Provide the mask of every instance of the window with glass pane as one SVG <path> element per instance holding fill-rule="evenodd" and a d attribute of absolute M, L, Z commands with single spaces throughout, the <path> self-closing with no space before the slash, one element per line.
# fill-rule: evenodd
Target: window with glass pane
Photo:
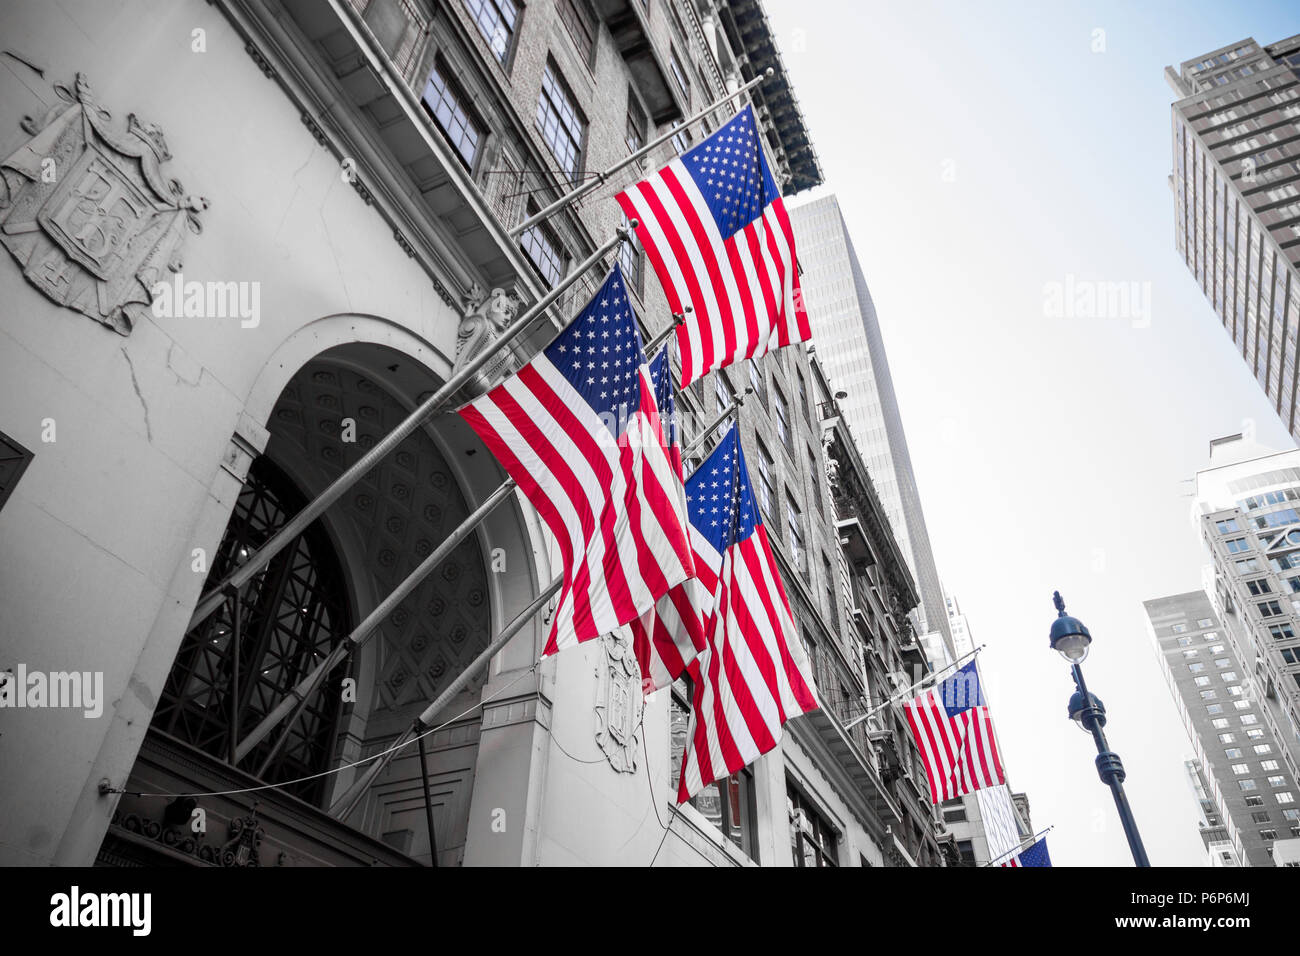
<path fill-rule="evenodd" d="M 537 126 L 560 167 L 575 183 L 579 178 L 582 148 L 586 125 L 586 120 L 581 113 L 572 92 L 564 81 L 554 63 L 548 61 L 543 75 L 542 88 L 538 103 Z"/>
<path fill-rule="evenodd" d="M 669 65 L 675 81 L 685 100 L 686 104 L 690 105 L 690 84 L 685 70 L 674 47 L 670 49 Z"/>
<path fill-rule="evenodd" d="M 806 568 L 804 560 L 804 546 L 801 525 L 801 513 L 793 501 L 787 496 L 787 514 L 789 541 L 791 552 L 791 562 L 797 568 L 806 572 Z"/>
<path fill-rule="evenodd" d="M 236 737 L 241 739 L 266 716 L 351 629 L 342 569 L 328 535 L 316 522 L 258 572 L 242 591 L 239 650 L 235 653 L 233 610 L 229 601 L 185 635 L 153 716 L 153 727 L 223 760 L 229 754 L 233 688 L 238 690 Z M 290 478 L 265 456 L 253 461 L 207 580 L 220 581 L 306 505 L 306 498 Z M 247 766 L 257 768 L 270 759 L 260 776 L 267 782 L 295 780 L 325 771 L 333 758 L 340 699 L 337 693 L 311 695 L 295 722 L 286 726 L 287 739 L 281 746 L 272 736 L 248 754 Z M 323 795 L 324 777 L 286 786 L 286 790 L 311 803 Z"/>
<path fill-rule="evenodd" d="M 771 471 L 774 466 L 771 458 L 760 442 L 759 449 L 759 494 L 760 504 L 765 517 L 770 517 L 773 500 L 775 496 L 771 475 Z"/>
<path fill-rule="evenodd" d="M 628 239 L 620 243 L 619 250 L 619 261 L 624 275 L 629 285 L 637 295 L 641 295 L 643 288 L 642 276 L 644 259 L 641 248 L 634 231 L 630 228 L 628 217 L 624 213 L 621 217 L 623 226 L 627 231 Z"/>
<path fill-rule="evenodd" d="M 559 0 L 560 14 L 579 54 L 587 64 L 591 66 L 594 50 L 594 37 L 596 28 L 593 16 L 583 0 Z"/>
<path fill-rule="evenodd" d="M 466 6 L 489 45 L 493 53 L 502 64 L 506 63 L 511 53 L 514 34 L 518 20 L 518 6 L 511 0 L 464 0 Z"/>
<path fill-rule="evenodd" d="M 627 112 L 625 140 L 629 153 L 634 153 L 645 145 L 645 133 L 647 122 L 645 113 L 633 91 L 629 87 L 628 94 L 628 108 Z"/>
<path fill-rule="evenodd" d="M 556 236 L 544 225 L 539 224 L 528 229 L 521 236 L 519 241 L 521 246 L 550 287 L 556 285 L 564 275 L 566 267 L 566 258 Z M 530 215 L 536 210 L 530 210 Z"/>
<path fill-rule="evenodd" d="M 451 72 L 441 57 L 437 57 L 421 101 L 433 117 L 444 135 L 460 156 L 466 168 L 472 169 L 483 135 L 483 128 L 467 107 L 468 99 L 459 86 L 451 77 Z"/>
<path fill-rule="evenodd" d="M 790 812 L 790 828 L 793 863 L 795 867 L 837 867 L 838 863 L 836 850 L 838 837 L 835 829 L 812 804 L 791 782 L 787 781 L 787 795 Z"/>
<path fill-rule="evenodd" d="M 779 439 L 788 451 L 791 447 L 790 438 L 790 432 L 786 402 L 784 396 L 778 386 L 773 389 L 773 406 L 775 414 L 775 423 Z"/>

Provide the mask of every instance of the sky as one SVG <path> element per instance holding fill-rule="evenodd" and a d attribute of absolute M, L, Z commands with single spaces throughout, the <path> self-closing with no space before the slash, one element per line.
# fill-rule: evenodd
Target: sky
<path fill-rule="evenodd" d="M 947 589 L 958 597 L 976 642 L 988 644 L 981 665 L 1012 788 L 1028 792 L 1035 829 L 1053 826 L 1048 842 L 1055 865 L 1132 865 L 1110 791 L 1097 779 L 1093 739 L 1065 716 L 1073 685 L 1066 663 L 1047 646 L 1056 588 L 1094 637 L 1084 676 L 1108 709 L 1108 739 L 1128 771 L 1126 789 L 1153 866 L 1206 864 L 1183 761 L 1191 752 L 1147 631 L 1143 600 L 1198 589 L 1206 557 L 1192 515 L 1193 477 L 1207 462 L 1210 439 L 1247 430 L 1277 450 L 1294 446 L 1174 247 L 1169 88 L 1162 69 L 1249 36 L 1263 45 L 1300 33 L 1300 8 L 1284 3 L 969 3 L 767 0 L 766 8 L 824 169 L 826 185 L 804 197 L 837 194 L 877 309 L 937 564 Z M 1060 316 L 1052 294 L 1082 282 L 1134 283 L 1129 317 Z"/>

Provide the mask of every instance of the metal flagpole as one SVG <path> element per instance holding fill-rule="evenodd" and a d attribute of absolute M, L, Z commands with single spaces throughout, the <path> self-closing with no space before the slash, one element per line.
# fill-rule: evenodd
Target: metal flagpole
<path fill-rule="evenodd" d="M 981 865 L 983 867 L 991 866 L 1006 857 L 1018 854 L 1035 843 L 1054 828 L 1054 824 L 1027 839 L 1022 841 L 1018 846 Z"/>
<path fill-rule="evenodd" d="M 957 668 L 968 658 L 972 658 L 985 648 L 986 644 L 981 644 L 973 650 L 940 670 L 927 675 L 920 680 L 889 697 L 879 705 L 865 712 L 844 725 L 844 729 L 848 730 L 896 701 L 901 699 L 920 687 L 928 681 L 937 680 L 939 676 L 949 670 Z"/>
<path fill-rule="evenodd" d="M 695 124 L 706 116 L 736 97 L 742 95 L 774 75 L 774 69 L 769 67 L 766 71 L 725 96 L 709 105 L 630 155 L 564 195 L 557 200 L 508 230 L 507 235 L 514 239 L 530 228 L 550 217 L 554 213 L 602 185 L 614 174 L 645 156 L 662 144 Z"/>
<path fill-rule="evenodd" d="M 392 760 L 398 749 L 406 745 L 419 734 L 432 727 L 439 712 L 454 698 L 500 649 L 504 647 L 559 590 L 563 582 L 562 576 L 547 587 L 500 632 L 498 636 L 440 694 L 396 740 L 388 753 L 373 762 L 362 775 L 331 807 L 330 814 L 340 820 L 346 820 L 363 798 L 366 791 Z"/>
<path fill-rule="evenodd" d="M 379 462 L 445 403 L 475 374 L 504 347 L 519 335 L 589 269 L 629 237 L 628 229 L 620 227 L 614 236 L 579 265 L 522 316 L 505 329 L 491 347 L 472 360 L 418 407 L 369 451 L 337 478 L 238 567 L 201 597 L 188 627 L 192 628 L 218 608 L 226 585 L 242 586 Z M 635 228 L 637 222 L 631 221 L 628 226 Z"/>
<path fill-rule="evenodd" d="M 339 644 L 240 742 L 236 750 L 236 761 L 241 760 L 267 736 L 291 711 L 298 710 L 317 688 L 322 679 L 353 650 L 363 645 L 375 630 L 412 591 L 500 504 L 507 499 L 516 487 L 515 479 L 507 479 L 481 504 L 427 557 Z M 279 749 L 292 726 L 292 721 L 266 760 L 270 760 Z"/>
<path fill-rule="evenodd" d="M 652 353 L 672 335 L 678 327 L 684 323 L 687 313 L 692 313 L 693 307 L 689 305 L 685 305 L 683 313 L 672 313 L 673 321 L 671 325 L 654 336 L 644 348 L 648 360 Z"/>

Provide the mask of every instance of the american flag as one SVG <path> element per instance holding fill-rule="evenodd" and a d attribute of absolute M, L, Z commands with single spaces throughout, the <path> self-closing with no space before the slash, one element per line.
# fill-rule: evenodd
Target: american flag
<path fill-rule="evenodd" d="M 554 535 L 563 560 L 563 584 L 544 656 L 614 630 L 651 608 L 662 595 L 694 574 L 678 477 L 658 427 L 659 419 L 644 351 L 621 273 L 617 264 L 579 316 L 529 364 L 459 412 L 518 484 Z"/>
<path fill-rule="evenodd" d="M 1006 783 L 988 710 L 981 693 L 976 661 L 971 660 L 951 677 L 904 705 L 905 714 L 923 760 L 929 784 L 932 803 L 936 804 L 980 789 Z"/>
<path fill-rule="evenodd" d="M 1022 852 L 1008 861 L 999 864 L 1003 867 L 1052 867 L 1045 835 Z"/>
<path fill-rule="evenodd" d="M 733 426 L 686 483 L 697 572 L 713 597 L 705 611 L 706 646 L 688 669 L 693 685 L 693 710 L 680 779 L 678 801 L 683 803 L 712 782 L 737 771 L 776 746 L 784 722 L 818 707 L 809 667 L 751 487 L 736 430 Z"/>
<path fill-rule="evenodd" d="M 1005 860 L 1017 851 L 1023 842 L 1025 835 L 1021 833 L 1018 816 L 1007 784 L 978 790 L 975 796 L 987 841 L 989 860 Z"/>
<path fill-rule="evenodd" d="M 714 134 L 616 197 L 627 217 L 639 220 L 636 233 L 662 284 L 673 312 L 681 314 L 688 303 L 694 312 L 676 331 L 684 386 L 716 369 L 747 358 L 757 358 L 778 347 L 812 338 L 800 287 L 793 232 L 780 193 L 764 157 L 751 106 L 747 106 Z"/>
<path fill-rule="evenodd" d="M 704 645 L 704 633 L 701 612 L 710 596 L 698 578 L 691 578 L 671 590 L 650 610 L 629 624 L 632 646 L 641 669 L 643 693 L 648 695 L 676 680 Z M 682 483 L 683 470 L 668 347 L 666 344 L 648 364 L 656 404 L 662 419 L 664 439 L 669 451 L 670 462 L 678 479 L 676 488 L 682 497 L 682 510 L 686 511 L 685 493 Z"/>

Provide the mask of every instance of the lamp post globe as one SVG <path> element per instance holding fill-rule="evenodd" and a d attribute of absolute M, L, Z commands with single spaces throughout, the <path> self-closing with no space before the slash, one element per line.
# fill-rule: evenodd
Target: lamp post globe
<path fill-rule="evenodd" d="M 1064 604 L 1058 592 L 1054 592 L 1054 599 L 1058 608 L 1058 618 L 1052 623 L 1049 638 L 1050 646 L 1072 665 L 1080 664 L 1086 659 L 1092 640 L 1089 630 L 1081 621 L 1065 613 Z"/>

